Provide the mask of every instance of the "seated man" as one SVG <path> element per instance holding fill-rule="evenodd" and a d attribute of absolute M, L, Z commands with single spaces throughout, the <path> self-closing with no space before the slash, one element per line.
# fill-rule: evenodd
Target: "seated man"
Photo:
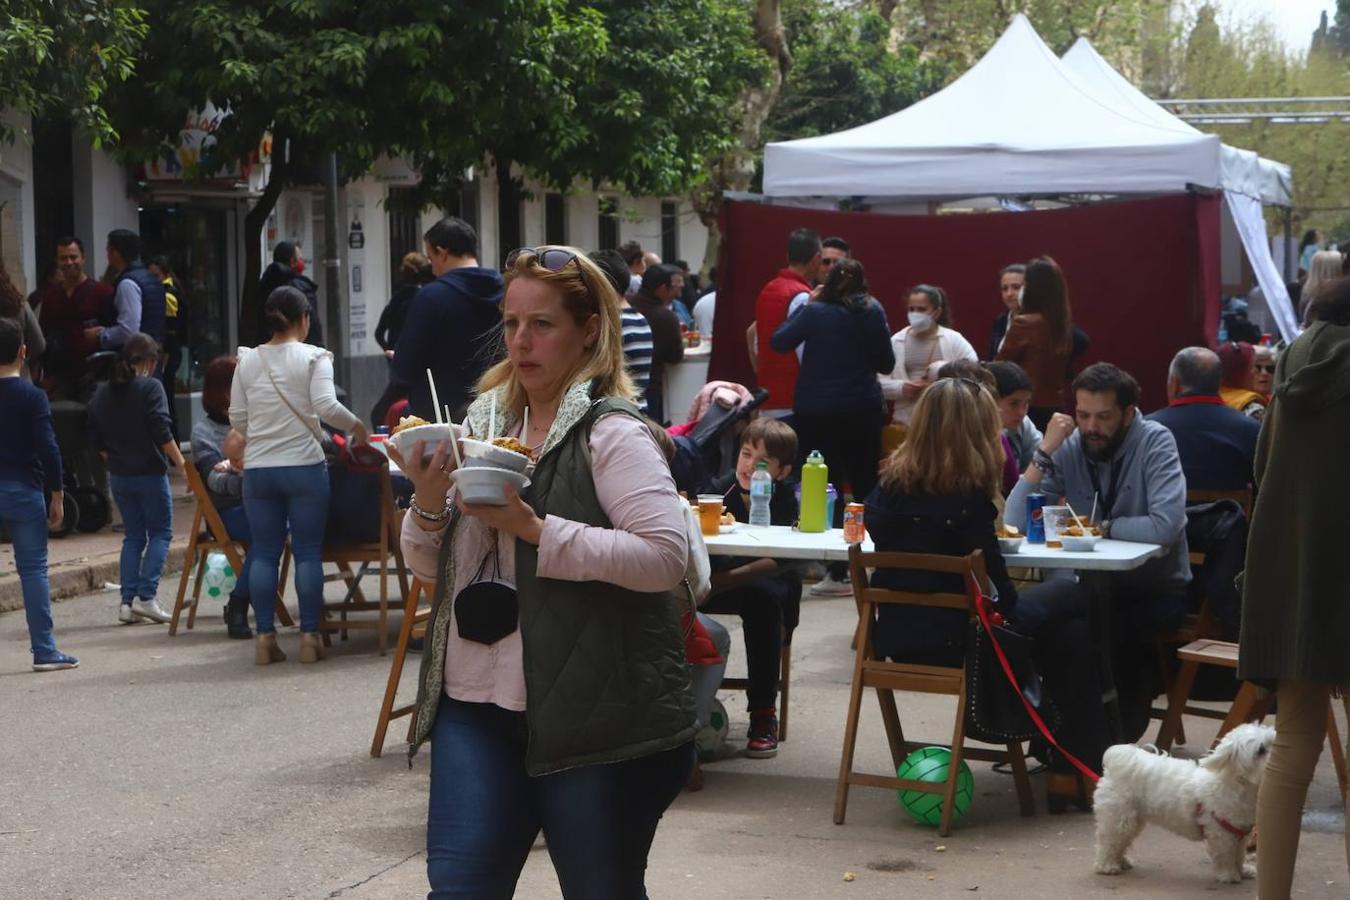
<path fill-rule="evenodd" d="M 1204 347 L 1189 347 L 1178 352 L 1170 365 L 1167 386 L 1169 406 L 1147 417 L 1167 427 L 1174 436 L 1188 489 L 1246 491 L 1253 481 L 1255 449 L 1261 426 L 1258 421 L 1226 405 L 1219 395 L 1222 379 L 1222 364 L 1217 354 Z"/>
<path fill-rule="evenodd" d="M 789 633 L 797 623 L 802 584 L 798 572 L 782 568 L 775 559 L 713 558 L 712 594 L 704 610 L 715 613 L 737 613 L 742 619 L 749 684 L 747 699 L 751 721 L 747 736 L 746 755 L 753 758 L 775 757 L 779 738 L 776 703 L 785 628 Z M 724 505 L 737 522 L 748 523 L 750 478 L 759 462 L 764 461 L 774 482 L 771 504 L 771 525 L 793 525 L 797 519 L 798 507 L 792 485 L 785 480 L 792 474 L 798 439 L 794 431 L 780 420 L 759 417 L 743 432 L 734 476 L 725 494 Z"/>
<path fill-rule="evenodd" d="M 1112 646 L 1126 741 L 1135 741 L 1145 730 L 1153 692 L 1150 638 L 1181 626 L 1189 609 L 1187 586 L 1191 578 L 1186 535 L 1186 483 L 1174 439 L 1169 429 L 1138 414 L 1138 385 L 1128 373 L 1106 362 L 1087 367 L 1073 382 L 1077 420 L 1057 412 L 1048 424 L 1046 434 L 1006 503 L 1005 520 L 1021 526 L 1026 522 L 1027 496 L 1042 492 L 1051 504 L 1064 497 L 1079 515 L 1087 516 L 1094 507 L 1104 538 L 1160 544 L 1167 552 L 1134 570 L 1111 576 L 1103 585 L 1112 600 Z M 1032 635 L 1064 618 L 1084 615 L 1088 604 L 1083 583 L 1057 578 L 1022 594 L 1017 622 Z"/>

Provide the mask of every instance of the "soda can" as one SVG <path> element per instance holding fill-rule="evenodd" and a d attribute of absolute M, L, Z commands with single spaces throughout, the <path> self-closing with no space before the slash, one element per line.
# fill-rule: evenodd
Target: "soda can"
<path fill-rule="evenodd" d="M 864 504 L 854 502 L 846 505 L 843 521 L 843 528 L 845 543 L 854 544 L 862 543 L 866 536 L 864 521 Z"/>
<path fill-rule="evenodd" d="M 1032 493 L 1027 496 L 1026 501 L 1027 512 L 1026 533 L 1026 542 L 1036 544 L 1044 544 L 1046 540 L 1045 525 L 1043 511 L 1046 504 L 1046 496 L 1041 493 Z"/>

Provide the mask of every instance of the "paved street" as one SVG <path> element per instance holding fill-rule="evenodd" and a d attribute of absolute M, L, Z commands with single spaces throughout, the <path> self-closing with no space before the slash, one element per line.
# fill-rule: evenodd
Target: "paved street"
<path fill-rule="evenodd" d="M 217 610 L 206 611 L 195 632 L 169 639 L 165 626 L 116 626 L 114 594 L 94 594 L 55 605 L 58 640 L 83 661 L 76 672 L 31 674 L 22 613 L 0 614 L 0 898 L 408 898 L 425 894 L 423 831 L 428 761 L 422 755 L 408 767 L 397 722 L 382 760 L 367 753 L 388 665 L 369 634 L 355 637 L 321 665 L 300 667 L 294 631 L 280 637 L 290 661 L 264 669 L 254 667 L 251 643 L 226 641 Z M 807 601 L 794 643 L 794 687 L 790 737 L 775 760 L 732 758 L 706 766 L 706 789 L 681 796 L 664 821 L 652 853 L 648 883 L 652 898 L 1099 898 L 1253 897 L 1253 888 L 1212 885 L 1203 848 L 1148 830 L 1135 850 L 1136 871 L 1112 880 L 1091 873 L 1091 816 L 1047 816 L 1039 778 L 1036 818 L 1018 818 L 1009 780 L 976 763 L 976 801 L 968 819 L 947 840 L 907 820 L 892 793 L 859 787 L 852 792 L 846 826 L 833 825 L 831 812 L 848 685 L 853 604 L 846 600 Z M 1342 834 L 1305 832 L 1295 897 L 1321 899 L 1347 896 Z M 951 727 L 948 701 L 904 698 L 907 732 L 939 740 Z M 537 848 L 520 881 L 519 898 L 558 897 L 547 853 Z M 881 772 L 887 759 L 875 702 L 866 702 L 859 760 Z M 1336 805 L 1334 778 L 1325 755 L 1309 801 L 1314 810 Z M 725 693 L 734 742 L 745 729 L 744 700 Z M 1213 722 L 1188 722 L 1192 748 L 1209 739 Z"/>

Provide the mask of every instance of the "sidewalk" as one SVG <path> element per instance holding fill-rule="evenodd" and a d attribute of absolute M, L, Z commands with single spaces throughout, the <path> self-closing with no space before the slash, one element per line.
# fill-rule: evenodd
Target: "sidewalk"
<path fill-rule="evenodd" d="M 102 590 L 105 583 L 119 582 L 119 558 L 123 534 L 110 526 L 94 534 L 73 533 L 63 538 L 51 538 L 48 544 L 48 561 L 51 598 L 55 601 Z M 179 573 L 195 508 L 192 498 L 185 495 L 186 481 L 176 472 L 170 475 L 170 488 L 174 503 L 173 517 L 174 537 L 165 569 L 165 575 Z M 4 543 L 0 545 L 0 613 L 23 609 L 23 602 L 20 582 L 16 570 L 12 544 Z M 114 504 L 114 522 L 121 521 Z M 162 594 L 168 587 L 167 581 L 161 588 Z"/>

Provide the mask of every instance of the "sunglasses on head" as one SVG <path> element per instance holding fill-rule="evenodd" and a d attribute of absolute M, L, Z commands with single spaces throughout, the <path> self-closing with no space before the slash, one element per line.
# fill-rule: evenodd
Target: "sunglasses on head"
<path fill-rule="evenodd" d="M 558 272 L 576 260 L 577 255 L 571 251 L 559 248 L 518 248 L 508 254 L 505 261 L 505 268 L 512 268 L 521 256 L 527 254 L 534 256 L 539 265 L 553 272 Z"/>

